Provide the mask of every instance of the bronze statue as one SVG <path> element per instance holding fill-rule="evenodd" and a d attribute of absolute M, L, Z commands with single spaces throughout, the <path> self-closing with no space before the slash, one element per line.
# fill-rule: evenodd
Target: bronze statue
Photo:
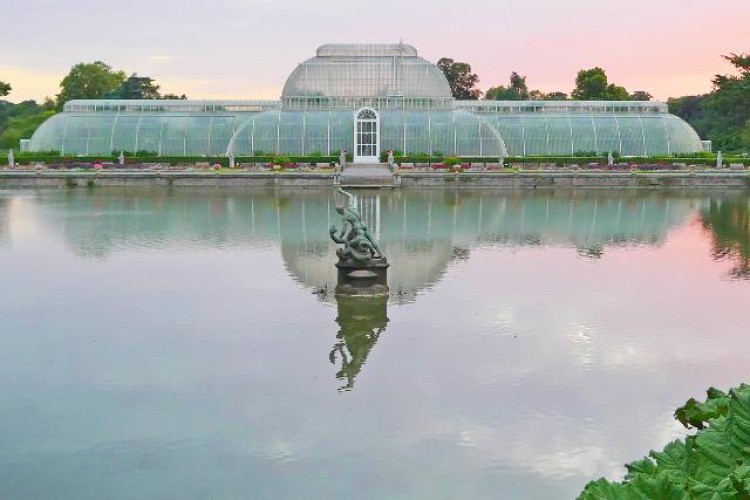
<path fill-rule="evenodd" d="M 353 195 L 338 187 L 338 192 L 344 194 L 348 200 L 346 206 L 337 205 L 336 210 L 342 217 L 342 227 L 338 235 L 336 226 L 331 226 L 329 233 L 332 240 L 344 246 L 335 252 L 339 258 L 340 262 L 349 261 L 355 264 L 367 264 L 373 260 L 386 261 L 377 243 L 370 233 L 367 226 L 361 219 L 353 203 Z"/>

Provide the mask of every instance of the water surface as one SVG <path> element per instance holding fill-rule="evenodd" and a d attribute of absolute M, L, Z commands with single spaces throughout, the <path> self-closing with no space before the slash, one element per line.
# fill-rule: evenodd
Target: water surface
<path fill-rule="evenodd" d="M 742 193 L 572 192 L 536 193 L 421 191 L 359 193 L 358 203 L 389 257 L 391 296 L 387 302 L 337 302 L 326 290 L 334 286 L 333 246 L 327 238 L 328 226 L 339 223 L 329 191 L 69 190 L 0 190 L 0 480 L 0 499 L 320 498 L 403 499 L 574 498 L 590 479 L 622 477 L 623 465 L 686 434 L 670 417 L 675 407 L 713 385 L 724 389 L 749 380 L 746 359 L 750 256 L 750 197 Z"/>

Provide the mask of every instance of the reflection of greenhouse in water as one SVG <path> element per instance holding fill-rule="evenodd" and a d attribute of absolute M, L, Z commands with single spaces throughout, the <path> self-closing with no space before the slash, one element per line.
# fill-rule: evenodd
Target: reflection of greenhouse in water
<path fill-rule="evenodd" d="M 562 196 L 550 194 L 449 191 L 358 192 L 355 201 L 363 218 L 376 234 L 392 266 L 388 277 L 393 300 L 409 302 L 420 292 L 437 282 L 454 261 L 470 258 L 473 248 L 491 245 L 516 248 L 550 245 L 572 248 L 586 256 L 599 257 L 610 248 L 631 245 L 660 245 L 671 230 L 702 211 L 704 227 L 712 229 L 717 257 L 739 258 L 733 275 L 746 279 L 750 228 L 747 199 L 731 200 L 664 193 L 567 192 Z M 334 245 L 327 236 L 331 224 L 340 225 L 340 216 L 334 210 L 337 200 L 331 192 L 289 191 L 255 191 L 73 190 L 64 192 L 42 191 L 9 202 L 0 195 L 0 242 L 13 240 L 14 219 L 48 225 L 81 256 L 97 258 L 132 250 L 155 252 L 215 251 L 259 248 L 280 254 L 289 276 L 306 287 L 332 289 L 336 281 Z M 319 354 L 329 358 L 340 391 L 352 391 L 366 363 L 371 359 L 388 326 L 388 297 L 352 301 L 320 293 L 321 299 L 336 306 L 336 333 Z M 22 212 L 25 206 L 34 207 L 44 213 Z"/>
<path fill-rule="evenodd" d="M 633 196 L 609 193 L 573 193 L 563 196 L 488 192 L 418 191 L 362 193 L 357 196 L 357 203 L 364 219 L 372 229 L 393 267 L 389 277 L 392 292 L 416 292 L 438 280 L 452 260 L 466 258 L 473 247 L 484 245 L 524 246 L 553 245 L 572 247 L 585 254 L 595 256 L 612 246 L 635 245 L 656 245 L 662 242 L 670 229 L 680 224 L 704 202 L 672 195 L 653 194 Z M 67 212 L 56 213 L 56 227 L 79 254 L 99 257 L 133 247 L 156 249 L 183 248 L 235 248 L 279 245 L 285 265 L 293 278 L 312 288 L 335 284 L 334 245 L 328 237 L 328 227 L 341 224 L 332 193 L 272 191 L 249 192 L 153 191 L 126 191 L 112 192 L 81 191 L 68 194 Z M 38 193 L 39 204 L 54 203 L 59 193 Z"/>

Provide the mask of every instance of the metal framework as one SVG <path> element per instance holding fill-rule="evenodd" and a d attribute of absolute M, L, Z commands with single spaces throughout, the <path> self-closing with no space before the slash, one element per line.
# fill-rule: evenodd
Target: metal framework
<path fill-rule="evenodd" d="M 365 157 L 377 157 L 382 150 L 394 150 L 409 154 L 441 154 L 488 157 L 515 155 L 568 155 L 580 152 L 618 152 L 622 155 L 652 155 L 703 151 L 703 145 L 695 131 L 679 118 L 668 113 L 666 104 L 655 102 L 541 101 L 454 101 L 448 83 L 439 68 L 418 56 L 416 48 L 403 44 L 352 45 L 336 44 L 320 46 L 315 57 L 300 64 L 287 79 L 280 101 L 160 100 L 83 100 L 67 102 L 63 112 L 50 118 L 35 132 L 28 145 L 30 151 L 59 151 L 65 154 L 97 155 L 119 151 L 151 151 L 164 155 L 236 155 L 280 152 L 289 155 L 334 154 L 342 150 L 356 152 L 361 139 L 378 139 L 368 145 Z M 368 108 L 377 118 L 374 131 L 361 129 L 356 111 Z"/>

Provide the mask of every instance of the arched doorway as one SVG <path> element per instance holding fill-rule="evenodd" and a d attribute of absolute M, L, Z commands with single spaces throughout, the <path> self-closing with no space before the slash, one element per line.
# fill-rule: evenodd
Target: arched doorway
<path fill-rule="evenodd" d="M 378 163 L 380 154 L 379 131 L 379 115 L 373 108 L 362 108 L 355 113 L 354 162 L 357 163 Z"/>

